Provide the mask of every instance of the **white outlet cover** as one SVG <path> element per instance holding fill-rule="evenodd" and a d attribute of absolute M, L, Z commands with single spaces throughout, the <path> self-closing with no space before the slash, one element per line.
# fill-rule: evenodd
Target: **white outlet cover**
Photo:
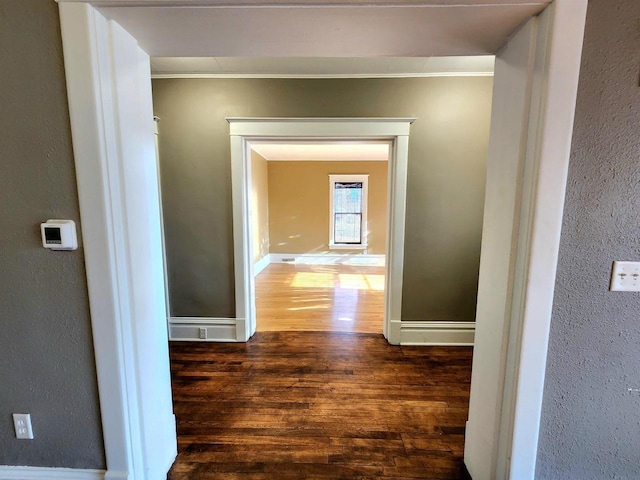
<path fill-rule="evenodd" d="M 17 439 L 33 439 L 34 437 L 31 422 L 30 414 L 17 414 L 13 413 L 14 426 Z"/>
<path fill-rule="evenodd" d="M 613 264 L 610 287 L 610 291 L 640 292 L 640 262 L 620 261 L 614 261 Z"/>

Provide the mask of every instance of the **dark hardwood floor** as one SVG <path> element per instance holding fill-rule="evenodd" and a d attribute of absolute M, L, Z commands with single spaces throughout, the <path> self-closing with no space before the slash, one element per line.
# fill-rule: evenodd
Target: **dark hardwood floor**
<path fill-rule="evenodd" d="M 179 455 L 168 476 L 169 480 L 230 479 L 258 480 L 329 479 L 465 479 L 462 464 L 465 422 L 467 418 L 472 349 L 463 347 L 396 347 L 387 344 L 382 335 L 322 332 L 259 332 L 246 344 L 173 342 L 170 346 L 174 403 L 178 426 Z"/>

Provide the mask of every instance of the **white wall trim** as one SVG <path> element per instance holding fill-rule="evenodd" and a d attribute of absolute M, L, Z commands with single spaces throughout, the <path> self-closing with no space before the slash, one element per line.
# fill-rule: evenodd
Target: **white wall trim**
<path fill-rule="evenodd" d="M 254 276 L 256 276 L 264 270 L 271 262 L 271 254 L 267 254 L 264 256 L 258 261 L 254 263 Z"/>
<path fill-rule="evenodd" d="M 541 34 L 537 38 L 536 63 L 540 66 L 534 77 L 531 111 L 526 154 L 533 168 L 529 185 L 524 185 L 522 205 L 528 209 L 521 217 L 518 252 L 511 317 L 511 322 L 499 447 L 497 478 L 534 480 L 535 474 L 550 330 L 566 188 L 587 9 L 587 0 L 556 0 L 540 14 Z"/>
<path fill-rule="evenodd" d="M 457 77 L 494 77 L 493 72 L 440 72 L 436 73 L 410 73 L 388 74 L 381 73 L 365 74 L 272 74 L 232 73 L 228 74 L 216 73 L 159 73 L 151 75 L 152 79 L 251 79 L 263 79 L 330 79 L 334 78 L 339 79 L 357 79 L 380 78 L 434 78 Z"/>
<path fill-rule="evenodd" d="M 169 321 L 172 324 L 193 324 L 216 325 L 235 325 L 237 318 L 227 318 L 205 317 L 170 317 Z"/>
<path fill-rule="evenodd" d="M 105 470 L 60 468 L 50 467 L 9 466 L 2 465 L 0 468 L 0 480 L 94 480 L 105 480 Z M 118 477 L 108 477 L 114 480 Z M 127 477 L 121 476 L 121 480 Z"/>
<path fill-rule="evenodd" d="M 189 7 L 202 6 L 214 8 L 245 8 L 269 6 L 274 7 L 282 6 L 287 8 L 292 0 L 165 0 L 94 0 L 95 5 L 116 7 L 125 6 L 135 7 L 144 6 L 158 6 Z M 413 8 L 419 7 L 424 8 L 437 8 L 463 6 L 469 4 L 469 0 L 449 0 L 444 4 L 430 0 L 425 0 L 418 2 L 404 2 L 400 0 L 367 0 L 366 5 L 387 7 L 391 6 Z M 310 0 L 298 0 L 293 4 L 300 7 L 349 7 L 353 6 L 353 1 L 343 0 L 334 1 Z M 85 2 L 88 0 L 54 0 L 58 2 Z M 498 2 L 489 2 L 478 5 L 480 7 L 495 4 L 502 5 Z M 514 0 L 514 4 L 525 3 L 521 0 Z M 530 3 L 540 3 L 535 0 L 530 0 Z"/>
<path fill-rule="evenodd" d="M 408 147 L 408 138 L 413 118 L 257 118 L 233 117 L 227 119 L 230 125 L 234 250 L 236 297 L 236 311 L 238 316 L 246 319 L 246 330 L 243 335 L 238 331 L 238 338 L 247 341 L 256 331 L 253 248 L 251 237 L 252 226 L 249 221 L 252 216 L 249 195 L 251 190 L 250 145 L 251 141 L 288 140 L 370 140 L 391 142 L 389 167 L 389 198 L 387 234 L 385 289 L 384 335 L 391 344 L 400 344 L 400 332 L 389 328 L 391 320 L 400 320 L 403 275 Z"/>
<path fill-rule="evenodd" d="M 410 126 L 416 119 L 412 117 L 395 118 L 379 117 L 342 117 L 338 118 L 322 117 L 261 117 L 257 118 L 249 117 L 226 117 L 230 125 L 230 136 L 250 137 L 263 143 L 271 137 L 276 138 L 280 141 L 284 139 L 293 141 L 327 139 L 339 141 L 357 141 L 368 140 L 381 141 L 398 136 L 408 136 L 410 132 Z"/>
<path fill-rule="evenodd" d="M 479 285 L 476 345 L 473 362 L 470 406 L 465 445 L 465 463 L 473 479 L 533 480 L 535 476 L 548 344 L 567 175 L 587 4 L 587 0 L 556 0 L 512 37 L 504 50 L 497 55 L 494 100 L 487 178 L 487 189 L 482 251 Z"/>
<path fill-rule="evenodd" d="M 154 139 L 149 57 L 139 47 L 136 40 L 115 22 L 107 21 L 92 5 L 62 2 L 59 6 L 69 106 L 83 238 L 107 472 L 104 478 L 134 480 L 163 476 L 177 454 L 177 445 L 172 410 L 163 276 L 157 176 Z"/>
<path fill-rule="evenodd" d="M 330 250 L 365 250 L 368 248 L 368 244 L 364 243 L 358 244 L 337 244 L 329 242 L 328 246 Z M 332 229 L 334 228 L 332 225 Z"/>
<path fill-rule="evenodd" d="M 270 253 L 270 263 L 294 263 L 311 264 L 315 263 L 322 264 L 339 264 L 348 263 L 359 259 L 366 260 L 373 260 L 384 263 L 386 255 L 382 254 L 336 253 L 311 253 L 299 254 L 277 253 Z"/>
<path fill-rule="evenodd" d="M 172 317 L 169 319 L 170 341 L 177 341 L 219 342 L 238 342 L 238 331 L 244 328 L 244 320 L 235 318 L 186 317 Z M 200 328 L 205 328 L 207 333 L 207 339 L 200 338 Z"/>
<path fill-rule="evenodd" d="M 432 346 L 474 346 L 475 325 L 474 321 L 457 322 L 447 321 L 400 321 L 400 328 L 401 345 Z"/>

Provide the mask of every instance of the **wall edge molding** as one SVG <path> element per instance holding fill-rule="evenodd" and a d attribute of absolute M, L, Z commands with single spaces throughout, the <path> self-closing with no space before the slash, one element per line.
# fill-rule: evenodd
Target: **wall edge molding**
<path fill-rule="evenodd" d="M 266 255 L 256 262 L 254 264 L 254 276 L 256 276 L 264 270 L 271 262 L 271 254 L 266 254 Z"/>
<path fill-rule="evenodd" d="M 191 324 L 214 325 L 236 325 L 237 318 L 227 318 L 205 317 L 169 317 L 169 324 Z"/>
<path fill-rule="evenodd" d="M 331 263 L 344 263 L 339 260 L 347 261 L 355 257 L 365 259 L 378 260 L 385 259 L 386 255 L 382 254 L 339 253 L 319 254 L 307 253 L 303 254 L 287 253 L 270 253 L 270 263 L 288 263 L 292 264 L 299 263 L 303 263 L 307 259 L 311 264 L 313 259 L 327 259 L 336 260 Z M 291 258 L 295 259 L 292 261 L 286 261 L 283 259 L 289 259 Z M 362 265 L 366 267 L 370 265 Z"/>
<path fill-rule="evenodd" d="M 459 322 L 445 321 L 406 321 L 400 321 L 400 344 L 407 346 L 473 346 L 475 333 L 476 321 L 463 321 Z"/>
<path fill-rule="evenodd" d="M 389 74 L 380 73 L 366 74 L 263 74 L 241 73 L 228 73 L 224 74 L 218 73 L 157 73 L 151 75 L 152 80 L 161 79 L 364 79 L 381 78 L 385 79 L 410 78 L 437 78 L 460 77 L 494 77 L 494 72 L 441 72 L 437 73 L 411 73 Z"/>
<path fill-rule="evenodd" d="M 103 480 L 107 478 L 114 480 L 127 477 L 118 475 L 105 477 L 107 471 L 94 469 L 78 469 L 54 467 L 11 466 L 5 465 L 0 465 L 0 479 L 5 480 L 52 480 L 56 479 L 65 480 Z"/>
<path fill-rule="evenodd" d="M 187 317 L 186 317 L 169 317 L 169 341 L 176 341 L 220 342 L 238 342 L 237 334 L 238 328 L 238 323 L 244 321 L 244 319 L 232 318 Z M 199 333 L 201 328 L 206 329 L 206 338 L 200 338 Z"/>

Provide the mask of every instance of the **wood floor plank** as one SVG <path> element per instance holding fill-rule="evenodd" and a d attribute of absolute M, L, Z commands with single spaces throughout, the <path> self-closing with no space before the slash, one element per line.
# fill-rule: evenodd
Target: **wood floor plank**
<path fill-rule="evenodd" d="M 430 479 L 463 479 L 462 460 L 464 444 L 464 426 L 467 419 L 472 349 L 463 347 L 391 347 L 382 336 L 374 334 L 290 331 L 286 332 L 259 332 L 246 344 L 172 342 L 170 346 L 175 413 L 177 420 L 179 456 L 168 476 L 168 480 L 250 480 L 379 479 L 383 480 Z"/>
<path fill-rule="evenodd" d="M 255 278 L 257 325 L 257 331 L 332 331 L 370 333 L 382 333 L 383 324 L 385 271 L 384 267 L 364 265 L 342 265 L 271 264 Z"/>

